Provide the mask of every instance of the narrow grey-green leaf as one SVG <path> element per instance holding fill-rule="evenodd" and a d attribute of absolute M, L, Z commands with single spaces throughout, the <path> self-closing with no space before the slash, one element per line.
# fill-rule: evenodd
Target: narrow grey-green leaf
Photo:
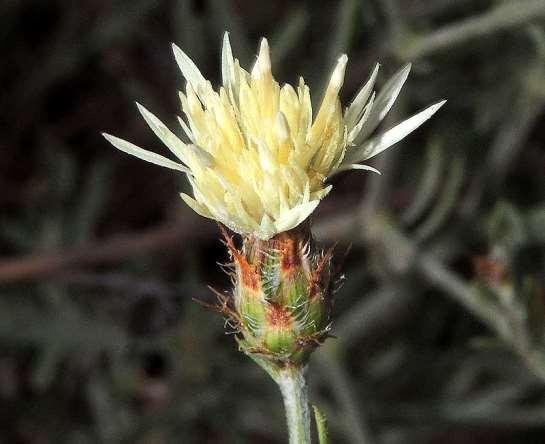
<path fill-rule="evenodd" d="M 315 421 L 317 430 L 319 444 L 328 444 L 329 442 L 328 432 L 327 425 L 327 420 L 325 416 L 317 406 L 313 405 L 312 407 L 314 412 Z"/>

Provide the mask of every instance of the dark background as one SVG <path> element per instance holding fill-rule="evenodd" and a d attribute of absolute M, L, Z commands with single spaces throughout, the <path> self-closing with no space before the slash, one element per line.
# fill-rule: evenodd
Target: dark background
<path fill-rule="evenodd" d="M 295 82 L 301 73 L 310 84 L 315 103 L 337 55 L 348 52 L 349 64 L 342 98 L 346 104 L 378 60 L 382 63 L 379 85 L 406 61 L 414 62 L 410 78 L 383 128 L 444 97 L 449 103 L 417 132 L 372 162 L 384 175 L 352 172 L 333 178 L 334 189 L 314 215 L 315 236 L 327 247 L 337 242 L 337 259 L 344 258 L 345 284 L 337 293 L 335 335 L 311 360 L 311 397 L 329 417 L 332 443 L 540 443 L 545 441 L 544 275 L 545 237 L 545 150 L 544 146 L 545 62 L 545 1 L 433 0 L 257 1 L 107 0 L 3 0 L 0 4 L 0 130 L 0 443 L 278 443 L 287 441 L 280 395 L 263 371 L 238 352 L 233 338 L 224 334 L 221 316 L 197 306 L 191 299 L 214 300 L 206 284 L 225 291 L 231 283 L 218 264 L 228 260 L 216 224 L 195 215 L 177 196 L 189 186 L 183 176 L 145 163 L 114 150 L 99 134 L 105 130 L 157 152 L 165 152 L 132 105 L 138 99 L 173 128 L 179 107 L 176 91 L 184 85 L 170 51 L 170 41 L 181 46 L 215 85 L 219 81 L 221 36 L 229 29 L 233 48 L 245 68 L 252 64 L 260 35 L 270 38 L 274 71 L 279 82 Z"/>

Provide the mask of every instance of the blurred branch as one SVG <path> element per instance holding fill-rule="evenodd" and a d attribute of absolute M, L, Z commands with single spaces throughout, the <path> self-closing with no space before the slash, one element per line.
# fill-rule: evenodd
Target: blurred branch
<path fill-rule="evenodd" d="M 495 409 L 483 409 L 475 411 L 471 402 L 445 402 L 428 405 L 405 403 L 397 404 L 393 409 L 391 404 L 373 406 L 372 418 L 374 422 L 383 422 L 401 424 L 421 425 L 428 427 L 439 425 L 452 426 L 456 425 L 471 426 L 485 426 L 511 428 L 543 427 L 545 420 L 543 406 L 531 407 L 499 407 L 495 405 Z"/>
<path fill-rule="evenodd" d="M 195 35 L 200 34 L 204 35 L 205 31 L 205 16 L 195 13 L 193 1 L 179 1 L 172 2 L 172 17 L 175 36 L 173 41 L 182 46 L 185 52 L 191 55 L 192 60 L 198 65 L 204 60 L 208 46 L 205 39 L 198 39 L 194 38 Z"/>
<path fill-rule="evenodd" d="M 422 37 L 418 37 L 405 46 L 401 43 L 397 49 L 398 55 L 407 60 L 414 60 L 441 51 L 477 38 L 489 35 L 504 30 L 518 27 L 526 23 L 532 22 L 545 17 L 545 2 L 541 0 L 521 0 L 502 3 L 490 11 L 455 24 L 449 25 Z"/>
<path fill-rule="evenodd" d="M 449 166 L 447 179 L 442 179 L 446 182 L 437 200 L 436 204 L 431 211 L 430 215 L 422 223 L 414 234 L 415 240 L 421 242 L 433 235 L 436 231 L 447 219 L 458 202 L 459 193 L 464 181 L 466 171 L 465 166 L 465 159 L 460 155 L 454 157 Z"/>
<path fill-rule="evenodd" d="M 434 16 L 447 13 L 454 10 L 458 10 L 474 3 L 474 0 L 434 0 L 433 2 L 421 1 L 404 5 L 404 16 L 411 18 L 425 18 L 429 19 Z"/>
<path fill-rule="evenodd" d="M 348 374 L 341 364 L 344 360 L 339 356 L 337 344 L 328 341 L 317 354 L 316 361 L 331 387 L 333 395 L 336 399 L 342 412 L 341 418 L 345 425 L 344 430 L 351 443 L 356 444 L 371 444 L 375 442 L 369 427 L 367 419 L 362 409 L 354 395 L 355 391 L 353 387 Z"/>
<path fill-rule="evenodd" d="M 475 175 L 462 207 L 462 215 L 469 218 L 476 210 L 485 192 L 490 191 L 497 191 L 498 187 L 503 183 L 513 161 L 523 148 L 540 115 L 545 108 L 545 92 L 543 88 L 543 60 L 539 61 L 528 68 L 519 94 L 510 111 L 501 125 L 483 163 L 484 167 L 480 174 Z M 541 81 L 537 82 L 538 77 Z M 537 84 L 541 87 L 536 88 Z"/>
<path fill-rule="evenodd" d="M 404 224 L 409 225 L 415 223 L 422 215 L 431 203 L 436 193 L 437 188 L 441 182 L 443 172 L 444 156 L 444 149 L 436 142 L 432 142 L 426 146 L 426 157 L 424 161 L 424 169 L 421 178 L 413 195 L 414 196 L 409 206 L 404 212 L 401 218 Z"/>
<path fill-rule="evenodd" d="M 238 56 L 242 66 L 248 64 L 252 64 L 252 55 L 254 52 L 254 44 L 249 41 L 244 24 L 240 17 L 237 15 L 233 4 L 234 2 L 230 0 L 210 0 L 210 16 L 212 23 L 216 30 L 218 36 L 222 36 L 225 31 L 229 31 L 231 43 Z"/>
<path fill-rule="evenodd" d="M 334 334 L 346 349 L 355 344 L 362 338 L 376 337 L 393 326 L 397 325 L 414 313 L 416 303 L 419 299 L 416 293 L 404 290 L 397 282 L 392 285 L 386 285 L 367 296 L 362 298 L 341 316 L 335 322 Z"/>
<path fill-rule="evenodd" d="M 86 245 L 80 247 L 49 253 L 31 255 L 15 259 L 5 259 L 0 262 L 0 283 L 13 282 L 40 278 L 83 266 L 120 262 L 132 256 L 162 249 L 180 247 L 181 243 L 189 241 L 194 242 L 209 238 L 213 231 L 212 224 L 198 224 L 199 229 L 191 228 L 194 219 L 190 216 L 183 224 L 179 222 L 175 225 L 166 225 L 143 232 L 118 236 L 111 239 Z"/>
<path fill-rule="evenodd" d="M 5 343 L 8 339 L 13 343 L 39 345 L 49 350 L 52 346 L 55 353 L 64 353 L 75 350 L 81 350 L 84 345 L 88 350 L 105 350 L 115 354 L 124 349 L 128 340 L 127 332 L 117 325 L 97 317 L 92 317 L 67 307 L 53 311 L 24 302 L 15 305 L 6 300 L 0 300 L 0 340 Z"/>
<path fill-rule="evenodd" d="M 127 293 L 134 297 L 152 295 L 164 298 L 172 298 L 180 294 L 174 286 L 166 284 L 160 280 L 150 279 L 143 279 L 133 275 L 118 273 L 102 273 L 80 272 L 73 272 L 59 276 L 59 280 L 64 283 L 76 285 L 84 287 L 98 288 L 104 290 Z"/>
<path fill-rule="evenodd" d="M 33 70 L 29 78 L 25 80 L 23 89 L 16 92 L 18 99 L 13 102 L 25 106 L 29 100 L 35 101 L 37 96 L 47 90 L 57 81 L 73 72 L 86 61 L 90 54 L 95 54 L 117 38 L 128 38 L 132 32 L 137 30 L 142 19 L 158 5 L 158 0 L 136 0 L 131 2 L 127 2 L 116 8 L 106 20 L 98 22 L 90 32 L 85 33 L 86 37 L 83 42 L 75 39 L 74 35 L 80 32 L 78 23 L 70 20 L 53 47 L 47 53 L 46 59 L 40 62 L 40 70 Z"/>
<path fill-rule="evenodd" d="M 343 0 L 340 4 L 338 12 L 338 16 L 336 26 L 336 31 L 331 41 L 329 59 L 334 60 L 343 53 L 347 52 L 350 46 L 350 41 L 354 31 L 357 7 L 358 7 L 358 1 L 354 0 Z"/>
<path fill-rule="evenodd" d="M 385 16 L 391 40 L 395 41 L 402 36 L 405 30 L 406 26 L 404 20 L 405 15 L 405 11 L 402 12 L 397 0 L 384 0 L 381 4 L 382 9 Z"/>
<path fill-rule="evenodd" d="M 283 66 L 286 57 L 289 53 L 299 42 L 308 25 L 310 19 L 310 15 L 305 7 L 300 7 L 290 13 L 283 24 L 278 29 L 272 37 L 271 42 L 272 53 L 271 56 L 273 66 Z"/>
<path fill-rule="evenodd" d="M 359 232 L 360 239 L 376 254 L 381 254 L 390 262 L 389 266 L 396 273 L 403 274 L 413 270 L 463 306 L 477 318 L 483 322 L 493 331 L 520 357 L 527 367 L 536 376 L 545 381 L 545 353 L 530 341 L 529 337 L 521 330 L 517 313 L 509 312 L 494 299 L 484 297 L 473 287 L 446 267 L 438 256 L 429 250 L 421 251 L 418 245 L 399 231 L 385 217 L 375 217 L 367 221 L 364 228 L 359 218 L 345 214 L 339 215 L 339 219 L 346 218 L 343 224 L 346 233 L 338 233 L 338 239 L 354 240 Z M 318 230 L 322 235 L 327 237 L 327 226 L 335 226 L 334 222 L 329 225 L 319 225 Z M 361 309 L 357 309 L 361 316 Z"/>
<path fill-rule="evenodd" d="M 80 244 L 92 238 L 94 233 L 93 231 L 97 224 L 102 213 L 108 191 L 112 169 L 112 165 L 102 159 L 93 164 L 85 178 L 82 188 L 79 194 L 80 198 L 77 204 L 77 209 L 73 217 L 73 221 L 69 224 L 68 228 L 71 232 L 74 244 Z"/>
<path fill-rule="evenodd" d="M 395 264 L 398 271 L 407 271 L 414 267 L 425 274 L 429 281 L 437 285 L 465 306 L 468 310 L 491 326 L 493 326 L 495 321 L 492 306 L 487 306 L 475 300 L 473 293 L 466 288 L 466 284 L 441 265 L 439 260 L 427 253 L 419 251 L 414 243 L 383 217 L 377 217 L 367 224 L 367 231 L 363 234 L 369 243 L 369 247 L 374 247 Z"/>
<path fill-rule="evenodd" d="M 464 306 L 469 311 L 486 324 L 518 354 L 529 369 L 538 377 L 545 381 L 545 357 L 542 351 L 537 348 L 520 329 L 515 315 L 505 310 L 494 300 L 483 297 L 472 287 L 445 267 L 440 260 L 429 253 L 418 251 L 416 245 L 382 218 L 372 223 L 370 229 L 371 233 L 368 238 L 372 244 L 379 242 L 383 254 L 395 257 L 395 261 L 406 263 L 407 267 L 413 266 L 420 275 Z"/>
<path fill-rule="evenodd" d="M 507 320 L 497 312 L 494 304 L 476 298 L 475 292 L 470 288 L 468 284 L 458 277 L 442 264 L 429 254 L 422 253 L 416 258 L 415 265 L 418 272 L 427 279 L 428 282 L 436 286 L 460 303 L 470 312 L 494 330 L 503 334 L 508 329 L 507 324 Z"/>

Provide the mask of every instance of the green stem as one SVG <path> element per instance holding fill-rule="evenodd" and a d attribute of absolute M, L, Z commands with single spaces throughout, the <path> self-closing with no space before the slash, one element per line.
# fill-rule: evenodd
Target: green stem
<path fill-rule="evenodd" d="M 308 398 L 308 391 L 305 376 L 306 367 L 287 367 L 280 370 L 275 376 L 275 380 L 279 387 L 283 397 L 289 434 L 289 444 L 311 444 L 310 423 L 310 416 Z"/>

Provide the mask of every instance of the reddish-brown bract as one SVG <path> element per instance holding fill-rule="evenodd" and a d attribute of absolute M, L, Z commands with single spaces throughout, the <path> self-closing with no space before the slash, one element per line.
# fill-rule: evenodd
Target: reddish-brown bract
<path fill-rule="evenodd" d="M 249 263 L 243 253 L 240 252 L 235 246 L 232 238 L 222 226 L 220 226 L 221 231 L 231 255 L 237 266 L 237 269 L 240 274 L 243 285 L 248 289 L 250 289 L 257 293 L 260 288 L 260 282 L 259 275 L 256 271 L 255 266 Z"/>
<path fill-rule="evenodd" d="M 499 260 L 497 260 L 490 256 L 478 256 L 473 259 L 474 272 L 479 280 L 492 284 L 499 284 L 508 282 L 510 278 L 510 274 L 507 266 Z"/>
<path fill-rule="evenodd" d="M 293 323 L 293 319 L 290 312 L 283 306 L 279 304 L 275 303 L 270 303 L 268 307 L 267 316 L 267 320 L 270 327 L 277 329 L 288 330 L 292 328 Z"/>
<path fill-rule="evenodd" d="M 278 240 L 278 249 L 280 253 L 281 257 L 281 269 L 284 274 L 290 275 L 294 273 L 300 267 L 301 263 L 301 259 L 299 253 L 301 250 L 300 241 L 299 239 L 295 239 L 284 234 L 282 234 Z"/>

